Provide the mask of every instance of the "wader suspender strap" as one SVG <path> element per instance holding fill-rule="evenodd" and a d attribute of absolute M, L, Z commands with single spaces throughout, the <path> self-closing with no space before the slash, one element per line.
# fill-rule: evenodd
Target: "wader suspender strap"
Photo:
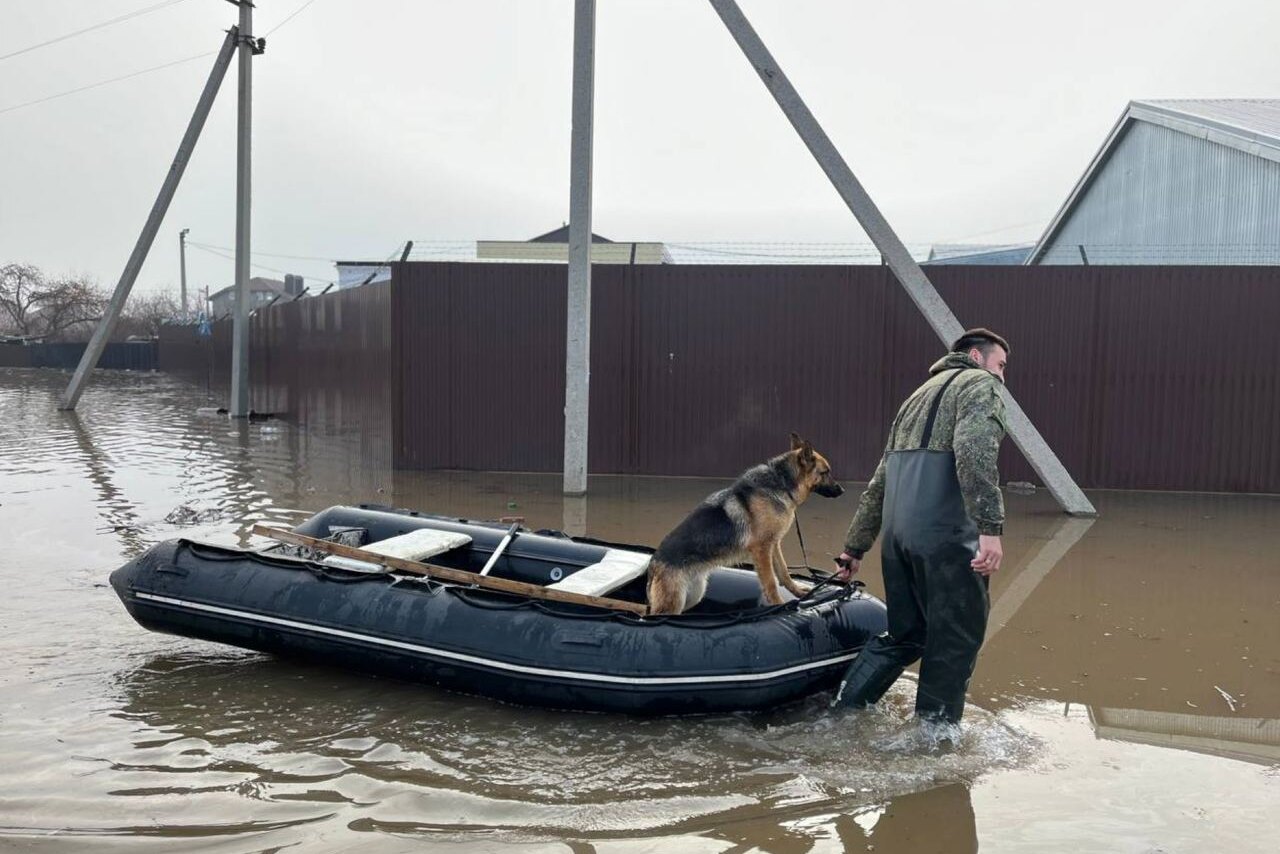
<path fill-rule="evenodd" d="M 943 397 L 949 386 L 967 368 L 959 368 L 944 383 L 933 399 L 922 436 L 920 449 L 927 449 L 930 443 L 936 419 Z"/>

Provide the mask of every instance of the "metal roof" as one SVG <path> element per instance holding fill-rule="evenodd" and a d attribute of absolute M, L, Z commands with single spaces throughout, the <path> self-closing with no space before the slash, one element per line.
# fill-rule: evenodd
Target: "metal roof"
<path fill-rule="evenodd" d="M 929 265 L 948 264 L 989 265 L 1018 265 L 1023 263 L 1035 244 L 1019 243 L 1017 244 L 935 244 L 930 248 L 928 258 L 921 263 Z"/>
<path fill-rule="evenodd" d="M 1200 138 L 1269 160 L 1280 162 L 1280 99 L 1156 99 L 1131 101 L 1027 258 L 1026 264 L 1036 263 L 1110 157 L 1112 152 L 1134 122 L 1144 122 Z"/>

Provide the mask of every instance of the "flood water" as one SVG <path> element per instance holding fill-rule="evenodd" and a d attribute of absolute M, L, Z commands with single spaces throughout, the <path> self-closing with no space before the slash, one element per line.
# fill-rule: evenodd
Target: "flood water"
<path fill-rule="evenodd" d="M 833 714 L 823 696 L 766 714 L 648 720 L 525 709 L 145 631 L 131 620 L 106 582 L 109 572 L 157 541 L 181 536 L 249 546 L 254 522 L 293 524 L 328 505 L 368 501 L 480 518 L 519 515 L 529 524 L 625 542 L 654 543 L 720 480 L 595 477 L 587 499 L 564 501 L 557 476 L 391 471 L 388 437 L 343 429 L 340 418 L 304 431 L 285 422 L 234 423 L 208 412 L 204 390 L 161 375 L 98 372 L 76 415 L 56 411 L 66 373 L 0 368 L 0 582 L 0 851 L 416 851 L 428 846 L 462 850 L 768 852 L 1092 851 L 1139 852 L 1275 851 L 1280 801 L 1280 498 L 1102 492 L 1091 495 L 1102 516 L 1092 523 L 1063 517 L 1047 494 L 1009 495 L 1005 565 L 992 582 L 993 612 L 960 743 L 946 752 L 919 738 L 910 718 L 915 683 L 905 677 L 876 712 Z M 827 563 L 838 548 L 859 491 L 835 501 L 815 499 L 800 513 L 811 561 Z M 880 593 L 876 553 L 863 564 L 870 591 Z M 801 560 L 793 538 L 786 555 Z"/>

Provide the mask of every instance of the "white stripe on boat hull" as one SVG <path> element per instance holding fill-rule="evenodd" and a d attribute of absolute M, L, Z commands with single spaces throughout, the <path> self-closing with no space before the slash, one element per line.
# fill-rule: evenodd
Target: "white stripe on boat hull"
<path fill-rule="evenodd" d="M 857 652 L 843 653 L 829 658 L 775 670 L 757 673 L 671 677 L 635 677 L 554 669 L 523 665 L 423 645 L 261 614 L 141 592 L 133 592 L 136 599 L 260 623 L 308 631 L 319 634 L 444 658 L 517 673 L 613 684 L 653 686 L 761 682 L 811 670 L 828 667 L 852 660 Z"/>

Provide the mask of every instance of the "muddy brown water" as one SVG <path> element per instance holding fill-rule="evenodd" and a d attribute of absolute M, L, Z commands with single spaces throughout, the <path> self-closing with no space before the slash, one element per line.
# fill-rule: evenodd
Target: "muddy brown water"
<path fill-rule="evenodd" d="M 0 580 L 0 851 L 412 851 L 435 847 L 463 850 L 603 851 L 1275 851 L 1280 801 L 1280 498 L 1096 492 L 1097 522 L 1062 517 L 1046 494 L 1010 495 L 1005 567 L 994 580 L 992 617 L 960 743 L 951 752 L 935 752 L 909 721 L 914 683 L 904 678 L 876 713 L 832 714 L 824 696 L 766 714 L 646 720 L 526 709 L 145 631 L 130 619 L 105 581 L 111 570 L 157 541 L 181 535 L 249 546 L 252 523 L 294 523 L 331 504 L 371 501 L 480 518 L 521 514 L 532 527 L 553 527 L 618 541 L 653 543 L 720 480 L 595 477 L 586 500 L 562 500 L 558 476 L 392 471 L 388 438 L 369 423 L 347 430 L 339 417 L 303 429 L 277 421 L 239 425 L 207 412 L 204 390 L 158 375 L 99 372 L 75 415 L 55 410 L 66 373 L 0 369 Z M 814 500 L 801 511 L 806 541 L 815 563 L 836 552 L 859 491 L 838 500 Z M 873 551 L 863 573 L 873 593 L 881 589 Z"/>

